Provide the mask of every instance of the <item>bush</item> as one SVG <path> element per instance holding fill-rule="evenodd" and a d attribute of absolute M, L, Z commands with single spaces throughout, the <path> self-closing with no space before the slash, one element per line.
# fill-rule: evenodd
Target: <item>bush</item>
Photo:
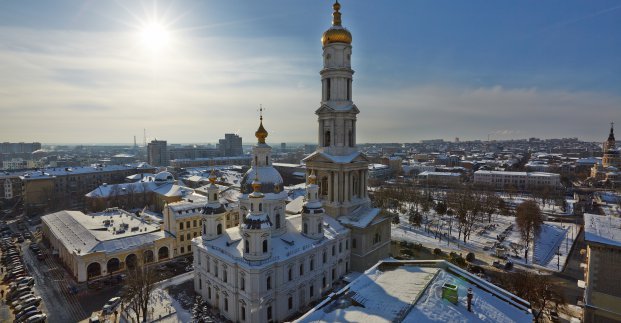
<path fill-rule="evenodd" d="M 433 254 L 437 256 L 439 256 L 443 254 L 442 250 L 440 248 L 436 248 L 433 250 Z"/>
<path fill-rule="evenodd" d="M 473 252 L 469 252 L 466 257 L 466 259 L 468 262 L 472 262 L 475 261 L 476 257 L 475 259 L 475 254 Z"/>
<path fill-rule="evenodd" d="M 465 267 L 466 265 L 466 260 L 460 255 L 453 252 L 451 252 L 449 259 L 450 262 L 456 265 L 461 267 Z"/>

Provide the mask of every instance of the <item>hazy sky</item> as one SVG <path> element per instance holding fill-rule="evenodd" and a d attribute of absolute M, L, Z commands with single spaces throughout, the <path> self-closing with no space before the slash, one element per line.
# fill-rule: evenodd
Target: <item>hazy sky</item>
<path fill-rule="evenodd" d="M 259 1 L 52 1 L 24 0 L 0 2 L 0 141 L 39 141 L 46 143 L 132 143 L 134 134 L 141 143 L 144 127 L 148 137 L 186 143 L 214 142 L 226 132 L 239 133 L 247 144 L 254 141 L 259 103 L 266 107 L 265 125 L 269 132 L 268 143 L 316 141 L 316 111 L 320 101 L 321 33 L 331 25 L 332 1 L 263 0 Z M 358 142 L 411 142 L 430 138 L 491 139 L 569 137 L 601 141 L 607 136 L 609 121 L 621 122 L 621 3 L 617 1 L 582 0 L 534 1 L 390 1 L 342 0 L 343 25 L 353 33 L 354 100 L 359 109 Z"/>

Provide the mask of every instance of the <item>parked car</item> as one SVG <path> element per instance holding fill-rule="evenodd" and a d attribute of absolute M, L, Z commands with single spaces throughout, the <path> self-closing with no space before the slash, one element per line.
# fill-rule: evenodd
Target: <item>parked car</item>
<path fill-rule="evenodd" d="M 18 315 L 15 316 L 15 321 L 18 322 L 23 322 L 27 320 L 29 318 L 36 315 L 41 314 L 42 314 L 42 311 L 35 307 L 34 310 L 27 310 L 29 311 L 23 310 L 24 311 L 20 312 L 21 316 L 18 317 Z M 28 307 L 31 308 L 33 307 Z"/>
<path fill-rule="evenodd" d="M 11 302 L 11 303 L 22 298 L 23 297 L 29 295 L 33 295 L 32 291 L 31 289 L 27 289 L 25 290 L 13 293 L 10 297 L 8 295 L 7 298 L 7 302 Z"/>
<path fill-rule="evenodd" d="M 16 313 L 17 313 L 28 307 L 32 305 L 39 305 L 41 301 L 41 297 L 36 296 L 34 297 L 29 299 L 23 302 L 19 305 L 15 307 L 13 312 Z"/>
<path fill-rule="evenodd" d="M 15 283 L 20 284 L 26 284 L 30 286 L 32 286 L 34 283 L 34 278 L 30 276 L 24 276 L 26 277 L 22 277 L 16 280 Z"/>
<path fill-rule="evenodd" d="M 40 261 L 45 259 L 45 254 L 44 254 L 40 252 L 39 251 L 36 255 L 37 259 L 38 260 Z"/>
<path fill-rule="evenodd" d="M 24 295 L 21 296 L 16 298 L 13 301 L 12 300 L 10 305 L 14 307 L 28 301 L 29 300 L 35 297 L 31 290 L 29 292 Z"/>
<path fill-rule="evenodd" d="M 45 322 L 47 318 L 47 315 L 45 314 L 40 314 L 30 317 L 26 320 L 24 322 L 30 323 L 34 323 Z"/>
<path fill-rule="evenodd" d="M 116 308 L 117 308 L 121 301 L 121 298 L 119 297 L 112 297 L 103 307 L 102 312 L 104 315 L 108 315 L 113 313 Z"/>

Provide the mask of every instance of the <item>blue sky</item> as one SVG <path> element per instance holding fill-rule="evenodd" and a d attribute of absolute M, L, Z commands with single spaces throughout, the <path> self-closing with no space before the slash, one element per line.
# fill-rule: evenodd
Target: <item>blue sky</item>
<path fill-rule="evenodd" d="M 330 26 L 332 1 L 27 1 L 0 1 L 0 113 L 0 140 L 72 143 L 129 143 L 146 128 L 148 137 L 176 142 L 213 143 L 226 132 L 239 133 L 249 144 L 256 129 L 258 104 L 266 106 L 266 125 L 270 142 L 313 142 L 316 137 L 315 109 L 320 105 L 321 33 Z M 597 141 L 605 140 L 609 121 L 621 121 L 621 1 L 362 1 L 342 0 L 343 25 L 353 33 L 354 100 L 359 108 L 359 142 L 410 142 L 432 138 L 491 139 L 571 137 Z M 154 21 L 164 26 L 168 41 L 158 49 L 146 48 L 140 39 L 145 24 Z"/>

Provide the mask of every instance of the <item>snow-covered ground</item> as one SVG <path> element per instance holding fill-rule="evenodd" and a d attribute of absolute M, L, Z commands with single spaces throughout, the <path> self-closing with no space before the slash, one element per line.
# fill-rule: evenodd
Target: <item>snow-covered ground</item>
<path fill-rule="evenodd" d="M 524 264 L 524 257 L 523 243 L 515 225 L 515 217 L 494 215 L 492 223 L 485 221 L 475 225 L 470 237 L 466 243 L 458 239 L 457 222 L 453 218 L 452 240 L 448 240 L 449 221 L 446 216 L 438 223 L 435 218 L 432 210 L 427 220 L 433 220 L 433 224 L 429 226 L 429 232 L 425 230 L 424 224 L 419 227 L 409 225 L 409 215 L 400 214 L 400 223 L 392 226 L 392 240 L 421 243 L 429 247 L 437 247 L 456 251 L 482 253 L 492 255 L 496 254 L 495 245 L 505 246 L 512 262 Z M 535 241 L 535 246 L 530 248 L 528 264 L 534 264 L 550 270 L 559 271 L 558 263 L 562 271 L 567 256 L 578 232 L 578 227 L 574 224 L 551 222 L 545 222 L 540 235 Z M 504 235 L 505 239 L 501 244 L 498 240 L 499 235 Z M 560 249 L 560 257 L 556 254 Z M 434 234 L 437 229 L 439 234 Z"/>

